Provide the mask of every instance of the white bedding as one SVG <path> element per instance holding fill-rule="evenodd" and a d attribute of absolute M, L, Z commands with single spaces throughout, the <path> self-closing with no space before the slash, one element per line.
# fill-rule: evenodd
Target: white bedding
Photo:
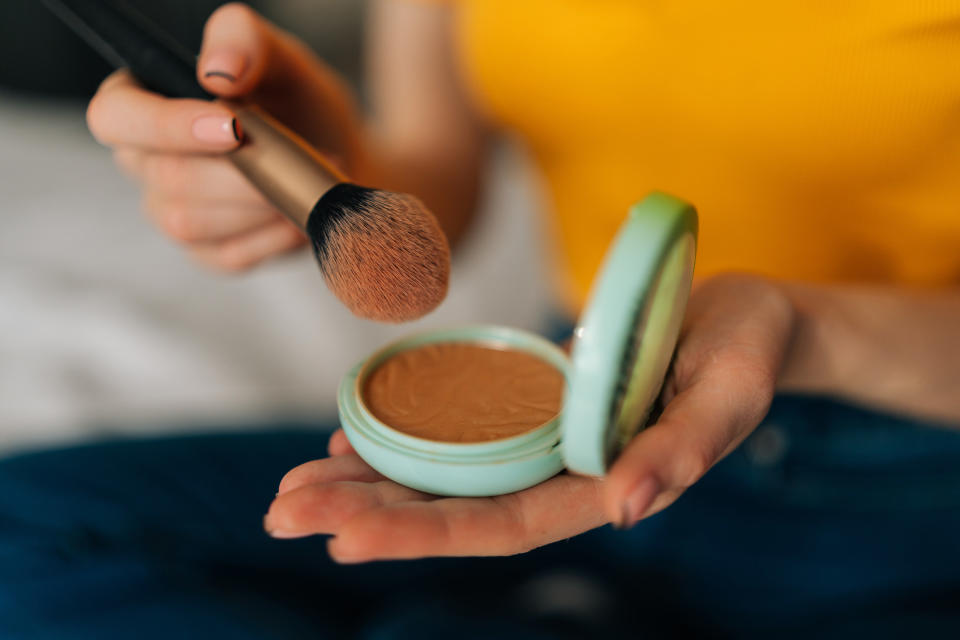
<path fill-rule="evenodd" d="M 79 440 L 110 432 L 135 433 L 244 426 L 282 417 L 322 420 L 335 412 L 334 390 L 341 374 L 357 359 L 392 337 L 419 327 L 485 321 L 536 329 L 549 305 L 531 183 L 518 154 L 506 152 L 497 164 L 484 218 L 455 260 L 450 297 L 437 313 L 415 325 L 388 327 L 354 319 L 327 292 L 310 256 L 304 252 L 240 277 L 215 275 L 191 264 L 177 248 L 154 231 L 139 210 L 137 191 L 115 171 L 108 152 L 94 142 L 84 128 L 82 104 L 59 105 L 0 94 L 0 452 L 41 444 Z"/>

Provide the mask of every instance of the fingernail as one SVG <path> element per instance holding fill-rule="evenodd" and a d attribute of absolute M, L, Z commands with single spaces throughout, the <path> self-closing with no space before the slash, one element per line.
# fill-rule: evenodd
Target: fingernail
<path fill-rule="evenodd" d="M 298 538 L 305 537 L 309 534 L 298 533 L 285 531 L 281 529 L 276 529 L 272 530 L 266 530 L 267 534 L 271 537 L 277 539 L 293 539 Z"/>
<path fill-rule="evenodd" d="M 626 498 L 622 505 L 622 513 L 620 521 L 615 524 L 616 528 L 623 529 L 631 527 L 641 519 L 652 504 L 659 492 L 659 485 L 655 478 L 649 477 L 641 481 Z"/>
<path fill-rule="evenodd" d="M 339 546 L 336 538 L 331 538 L 327 543 L 327 547 L 328 553 L 332 560 L 338 564 L 356 564 L 364 561 L 360 558 L 346 555 L 338 548 Z"/>
<path fill-rule="evenodd" d="M 268 516 L 264 516 L 263 521 L 263 526 L 266 533 L 270 536 L 277 539 L 289 539 L 303 537 L 308 534 L 296 533 L 279 528 L 274 528 L 269 525 L 267 521 Z"/>
<path fill-rule="evenodd" d="M 220 116 L 207 116 L 199 118 L 193 122 L 192 129 L 193 136 L 198 140 L 206 143 L 219 144 L 235 143 L 240 140 L 241 133 L 235 118 Z"/>
<path fill-rule="evenodd" d="M 205 56 L 202 63 L 205 70 L 203 74 L 204 78 L 221 78 L 229 82 L 234 83 L 240 78 L 246 69 L 247 65 L 246 57 L 239 53 L 228 51 L 216 51 Z"/>

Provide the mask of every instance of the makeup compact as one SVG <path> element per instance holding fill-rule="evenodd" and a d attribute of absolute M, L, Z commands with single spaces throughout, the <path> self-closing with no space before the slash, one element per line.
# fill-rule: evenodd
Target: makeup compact
<path fill-rule="evenodd" d="M 473 326 L 425 332 L 395 341 L 359 363 L 343 378 L 337 395 L 341 424 L 354 450 L 377 471 L 401 484 L 430 493 L 451 496 L 489 496 L 514 492 L 537 484 L 566 469 L 580 474 L 603 475 L 617 454 L 646 423 L 658 397 L 676 345 L 692 281 L 696 249 L 697 215 L 692 206 L 664 193 L 654 193 L 632 207 L 609 250 L 575 330 L 570 357 L 554 343 L 526 331 L 496 326 Z"/>

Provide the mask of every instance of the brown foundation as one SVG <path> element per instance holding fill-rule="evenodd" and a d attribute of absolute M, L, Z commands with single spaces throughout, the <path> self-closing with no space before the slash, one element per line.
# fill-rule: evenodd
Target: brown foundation
<path fill-rule="evenodd" d="M 395 429 L 412 436 L 443 442 L 481 442 L 511 437 L 539 427 L 557 415 L 561 407 L 564 379 L 558 368 L 535 356 L 512 349 L 498 349 L 475 344 L 450 342 L 427 345 L 399 353 L 382 363 L 366 378 L 362 395 L 365 405 L 377 419 Z"/>

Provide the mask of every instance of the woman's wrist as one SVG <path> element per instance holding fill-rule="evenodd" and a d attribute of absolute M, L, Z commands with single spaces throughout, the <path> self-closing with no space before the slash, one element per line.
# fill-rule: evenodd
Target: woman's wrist
<path fill-rule="evenodd" d="M 793 329 L 777 385 L 778 391 L 797 392 L 820 392 L 829 388 L 830 368 L 824 356 L 824 344 L 825 340 L 821 304 L 804 286 L 778 280 L 775 285 L 782 290 L 789 301 L 793 312 Z"/>
<path fill-rule="evenodd" d="M 869 351 L 877 348 L 864 335 L 866 328 L 862 327 L 851 317 L 843 297 L 843 291 L 835 287 L 791 282 L 779 282 L 795 309 L 796 319 L 794 333 L 778 386 L 778 390 L 801 393 L 811 393 L 853 398 L 862 396 L 862 387 L 876 373 L 869 370 L 872 365 Z"/>

